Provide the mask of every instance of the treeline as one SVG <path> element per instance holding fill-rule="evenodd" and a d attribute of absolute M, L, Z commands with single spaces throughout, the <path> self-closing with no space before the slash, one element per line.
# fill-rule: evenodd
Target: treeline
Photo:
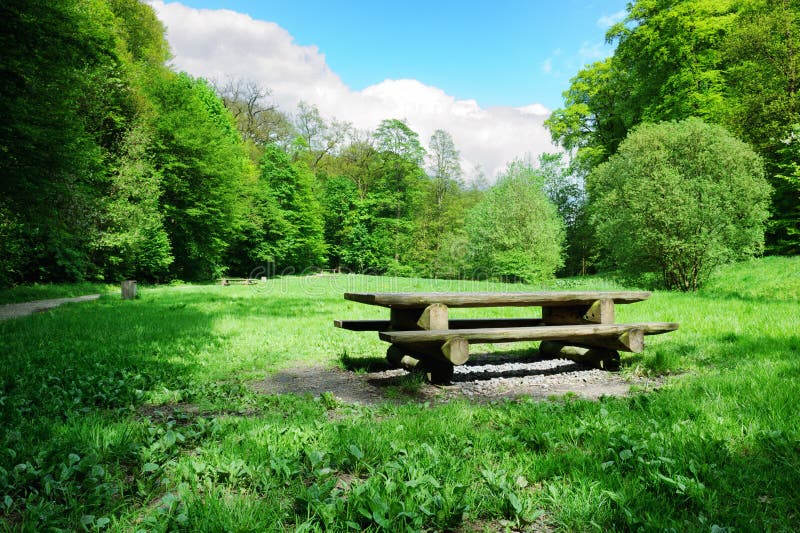
<path fill-rule="evenodd" d="M 133 0 L 14 0 L 2 2 L 0 35 L 2 83 L 0 98 L 4 120 L 0 132 L 0 149 L 3 153 L 0 219 L 0 282 L 7 284 L 23 281 L 108 280 L 130 277 L 157 279 L 184 275 L 209 276 L 224 252 L 229 230 L 237 221 L 236 198 L 250 175 L 250 162 L 227 111 L 208 84 L 164 67 L 169 56 L 163 28 L 150 7 Z"/>
<path fill-rule="evenodd" d="M 565 107 L 554 112 L 546 124 L 568 157 L 546 153 L 537 162 L 513 161 L 490 188 L 481 177 L 466 185 L 457 148 L 448 132 L 438 130 L 425 142 L 402 120 L 387 117 L 374 131 L 359 131 L 346 122 L 323 118 L 315 107 L 302 103 L 291 112 L 271 106 L 268 89 L 244 80 L 205 81 L 171 70 L 164 30 L 151 7 L 136 0 L 0 0 L 0 107 L 0 286 L 32 281 L 212 279 L 224 273 L 241 276 L 336 268 L 357 272 L 438 277 L 493 277 L 532 281 L 552 276 L 605 270 L 658 275 L 663 285 L 692 291 L 716 265 L 764 252 L 794 254 L 800 251 L 800 111 L 798 107 L 800 2 L 785 0 L 636 0 L 629 5 L 627 18 L 607 33 L 618 46 L 613 56 L 579 71 L 565 95 Z"/>
<path fill-rule="evenodd" d="M 515 162 L 480 208 L 486 186 L 464 185 L 459 154 L 449 133 L 439 130 L 429 139 L 429 151 L 403 120 L 387 119 L 373 132 L 356 131 L 350 124 L 322 118 L 316 108 L 303 103 L 291 115 L 268 104 L 269 91 L 244 80 L 224 80 L 215 84 L 170 70 L 164 30 L 151 7 L 134 0 L 13 0 L 0 2 L 2 95 L 0 224 L 0 285 L 37 281 L 210 279 L 225 272 L 239 276 L 265 272 L 301 272 L 310 268 L 340 268 L 360 272 L 449 276 L 479 270 L 518 279 L 551 276 L 560 263 L 561 224 L 544 196 L 544 175 L 530 163 Z M 519 252 L 501 230 L 488 240 L 503 210 L 493 206 L 523 198 L 545 206 L 542 214 L 520 209 L 511 225 L 530 218 L 548 230 L 530 232 L 553 237 L 545 251 Z"/>
<path fill-rule="evenodd" d="M 572 155 L 571 174 L 591 182 L 592 172 L 617 152 L 624 139 L 640 125 L 696 118 L 721 126 L 756 150 L 763 160 L 772 192 L 771 215 L 766 227 L 766 252 L 776 254 L 800 254 L 800 101 L 800 1 L 791 0 L 637 0 L 628 5 L 627 17 L 608 31 L 607 40 L 617 45 L 613 56 L 585 67 L 574 77 L 564 95 L 565 107 L 554 112 L 547 123 L 554 139 Z M 572 261 L 604 268 L 602 247 L 593 240 L 595 219 L 584 214 L 569 229 Z M 602 199 L 588 197 L 589 211 L 592 203 Z M 699 151 L 698 139 L 692 141 Z"/>

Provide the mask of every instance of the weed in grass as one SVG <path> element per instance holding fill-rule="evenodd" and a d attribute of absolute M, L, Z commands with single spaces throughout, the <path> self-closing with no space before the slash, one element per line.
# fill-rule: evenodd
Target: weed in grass
<path fill-rule="evenodd" d="M 324 406 L 326 410 L 334 410 L 341 405 L 340 403 L 333 393 L 328 391 L 322 393 L 319 397 L 319 399 Z"/>

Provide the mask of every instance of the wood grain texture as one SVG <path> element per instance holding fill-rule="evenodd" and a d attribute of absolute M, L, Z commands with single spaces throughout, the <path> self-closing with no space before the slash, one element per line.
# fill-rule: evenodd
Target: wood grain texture
<path fill-rule="evenodd" d="M 449 329 L 495 328 L 514 327 L 530 327 L 543 325 L 542 320 L 537 318 L 494 318 L 490 319 L 452 319 L 448 321 Z M 336 327 L 353 331 L 389 331 L 391 322 L 388 320 L 379 320 L 334 320 L 334 326 Z"/>
<path fill-rule="evenodd" d="M 591 305 L 596 301 L 605 299 L 618 303 L 631 303 L 646 300 L 652 293 L 643 291 L 579 291 L 568 292 L 560 291 L 558 292 L 449 292 L 427 293 L 344 293 L 345 299 L 362 303 L 400 309 L 423 309 L 429 305 L 437 303 L 452 307 L 488 307 L 511 306 L 554 306 Z"/>
<path fill-rule="evenodd" d="M 511 328 L 488 328 L 453 330 L 407 331 L 388 331 L 379 333 L 380 339 L 392 343 L 404 343 L 443 342 L 454 337 L 460 337 L 471 343 L 493 343 L 542 340 L 556 340 L 573 341 L 580 345 L 579 339 L 585 339 L 609 337 L 617 337 L 633 329 L 640 329 L 644 335 L 662 333 L 677 329 L 678 325 L 674 323 L 647 323 L 639 324 L 578 325 L 525 327 Z"/>
<path fill-rule="evenodd" d="M 430 330 L 449 329 L 448 324 L 448 309 L 446 305 L 436 303 L 427 306 L 417 322 L 417 326 L 424 330 Z"/>
<path fill-rule="evenodd" d="M 454 337 L 447 340 L 441 348 L 441 352 L 448 361 L 454 365 L 463 365 L 469 360 L 469 346 L 468 341 L 460 337 Z"/>
<path fill-rule="evenodd" d="M 653 335 L 667 333 L 679 329 L 679 323 L 669 322 L 651 322 L 649 323 L 631 323 L 627 324 L 629 327 L 642 330 L 645 335 Z"/>
<path fill-rule="evenodd" d="M 591 348 L 603 348 L 616 351 L 622 351 L 636 353 L 641 353 L 644 348 L 644 332 L 642 329 L 634 328 L 625 332 L 618 336 L 602 337 L 593 337 L 586 339 L 581 339 L 575 344 L 581 344 Z"/>

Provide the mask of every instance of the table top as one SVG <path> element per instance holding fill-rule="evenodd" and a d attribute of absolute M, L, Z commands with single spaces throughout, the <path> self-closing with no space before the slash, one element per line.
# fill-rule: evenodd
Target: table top
<path fill-rule="evenodd" d="M 555 292 L 407 292 L 383 293 L 344 293 L 345 299 L 371 305 L 402 309 L 424 308 L 432 304 L 437 303 L 452 307 L 491 307 L 514 306 L 557 306 L 590 305 L 597 300 L 609 299 L 617 303 L 631 303 L 646 300 L 652 293 L 644 291 L 557 291 Z"/>

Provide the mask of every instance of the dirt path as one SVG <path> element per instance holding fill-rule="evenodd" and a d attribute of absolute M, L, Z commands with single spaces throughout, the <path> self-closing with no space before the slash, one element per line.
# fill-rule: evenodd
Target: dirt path
<path fill-rule="evenodd" d="M 77 297 L 40 300 L 21 303 L 0 305 L 0 321 L 29 315 L 34 313 L 41 312 L 56 307 L 65 303 L 80 302 L 99 299 L 100 294 L 93 294 Z"/>
<path fill-rule="evenodd" d="M 480 401 L 525 397 L 545 399 L 570 393 L 582 398 L 597 399 L 603 396 L 626 396 L 634 385 L 643 390 L 650 390 L 661 386 L 661 380 L 644 378 L 623 378 L 620 374 L 586 367 L 567 360 L 544 360 L 535 356 L 522 358 L 499 354 L 486 354 L 474 357 L 467 365 L 457 367 L 452 385 L 438 386 L 414 380 L 405 370 L 387 369 L 363 373 L 320 366 L 296 367 L 282 370 L 252 385 L 257 391 L 274 394 L 310 394 L 314 397 L 328 391 L 344 403 L 376 404 L 384 401 L 403 402 L 432 402 L 463 398 Z"/>

